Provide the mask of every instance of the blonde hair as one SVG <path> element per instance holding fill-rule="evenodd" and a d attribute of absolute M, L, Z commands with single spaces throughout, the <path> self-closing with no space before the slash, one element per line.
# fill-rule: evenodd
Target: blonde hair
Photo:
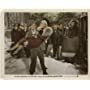
<path fill-rule="evenodd" d="M 48 25 L 47 21 L 46 20 L 42 20 L 41 23 Z"/>

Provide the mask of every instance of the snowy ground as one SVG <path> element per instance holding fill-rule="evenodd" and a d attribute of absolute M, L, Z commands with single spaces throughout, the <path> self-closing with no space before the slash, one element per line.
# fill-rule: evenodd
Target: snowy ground
<path fill-rule="evenodd" d="M 48 68 L 47 71 L 49 75 L 53 75 L 57 74 L 60 75 L 58 74 L 63 75 L 75 75 L 79 74 L 79 70 L 76 69 L 74 65 L 66 62 L 61 61 L 63 60 L 59 61 L 58 61 L 50 57 L 45 57 L 45 64 L 47 67 Z M 31 62 L 30 58 L 16 59 L 10 56 L 10 54 L 6 53 L 5 54 L 6 59 L 5 62 L 5 73 L 8 74 L 27 74 L 28 75 L 29 74 L 28 69 L 29 71 L 30 60 Z M 42 71 L 39 63 L 39 59 L 37 62 L 36 69 L 35 75 L 36 74 L 42 74 Z M 5 39 L 5 46 L 6 44 L 5 50 L 7 50 L 9 48 L 10 44 L 10 40 L 9 39 Z"/>
<path fill-rule="evenodd" d="M 71 75 L 79 74 L 79 71 L 75 69 L 74 65 L 69 63 L 66 63 L 62 61 L 56 61 L 55 59 L 51 58 L 45 57 L 45 65 L 46 65 L 48 69 L 47 70 L 48 74 L 52 74 L 53 75 L 58 74 L 63 75 L 61 74 L 68 75 L 66 74 Z M 29 71 L 29 67 L 26 67 L 25 64 L 22 59 L 10 59 L 12 60 L 9 59 L 10 62 L 7 62 L 6 65 L 6 74 L 29 74 L 28 69 Z M 37 62 L 35 75 L 36 74 L 42 74 L 42 72 L 39 62 Z M 28 65 L 30 64 L 30 58 L 26 59 L 27 61 L 24 62 L 29 62 Z"/>

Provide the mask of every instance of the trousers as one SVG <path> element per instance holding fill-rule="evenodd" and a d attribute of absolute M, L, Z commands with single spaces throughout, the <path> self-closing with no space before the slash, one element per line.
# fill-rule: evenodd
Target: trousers
<path fill-rule="evenodd" d="M 43 71 L 43 72 L 47 72 L 46 71 L 44 60 L 44 54 L 43 49 L 42 51 L 40 47 L 36 48 L 32 48 L 31 51 L 31 59 L 30 72 L 32 75 L 35 71 L 37 59 L 38 56 L 40 63 L 40 64 Z"/>

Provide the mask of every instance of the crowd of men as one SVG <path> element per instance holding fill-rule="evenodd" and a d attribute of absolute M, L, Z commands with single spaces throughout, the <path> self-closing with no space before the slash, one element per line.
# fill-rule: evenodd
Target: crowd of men
<path fill-rule="evenodd" d="M 77 36 L 78 34 L 77 22 L 74 20 L 69 24 L 71 25 L 65 26 L 64 27 L 63 23 L 59 23 L 59 25 L 57 22 L 53 22 L 50 26 L 47 20 L 41 20 L 40 24 L 39 25 L 35 22 L 34 22 L 29 26 L 26 24 L 14 24 L 11 32 L 11 41 L 12 43 L 10 47 L 10 50 L 7 51 L 10 52 L 11 56 L 15 57 L 16 58 L 22 58 L 24 56 L 28 58 L 31 58 L 31 62 L 29 72 L 31 73 L 29 74 L 34 74 L 36 65 L 37 57 L 39 58 L 40 62 L 43 72 L 43 74 L 48 74 L 46 70 L 47 70 L 47 67 L 46 67 L 44 62 L 45 56 L 47 57 L 51 56 L 51 57 L 56 59 L 58 60 L 62 60 L 63 56 L 62 58 L 62 48 L 63 38 L 68 36 L 70 37 Z"/>

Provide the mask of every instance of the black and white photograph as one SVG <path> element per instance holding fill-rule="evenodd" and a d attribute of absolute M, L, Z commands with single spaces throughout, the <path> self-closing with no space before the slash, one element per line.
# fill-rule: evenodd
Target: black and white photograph
<path fill-rule="evenodd" d="M 43 12 L 20 12 L 14 11 L 16 12 L 4 12 L 4 56 L 5 54 L 4 63 L 4 75 L 23 75 L 38 76 L 42 75 L 45 76 L 62 76 L 67 75 L 67 76 L 71 75 L 72 76 L 84 75 L 88 75 L 88 12 L 54 12 Z"/>

